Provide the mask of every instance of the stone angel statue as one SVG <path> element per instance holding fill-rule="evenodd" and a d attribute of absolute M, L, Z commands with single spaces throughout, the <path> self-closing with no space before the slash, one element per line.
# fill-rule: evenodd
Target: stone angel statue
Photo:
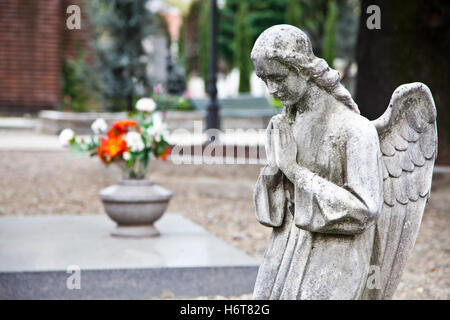
<path fill-rule="evenodd" d="M 385 113 L 378 120 L 370 121 L 359 114 L 359 109 L 349 93 L 341 84 L 338 72 L 330 68 L 324 60 L 316 57 L 306 34 L 296 27 L 278 24 L 265 30 L 255 42 L 251 55 L 256 73 L 266 84 L 271 94 L 283 103 L 283 113 L 273 117 L 268 125 L 266 149 L 268 164 L 261 172 L 255 188 L 254 199 L 256 218 L 262 224 L 273 229 L 256 281 L 253 299 L 388 299 L 392 298 L 416 239 L 426 203 L 430 195 L 433 168 L 437 152 L 436 111 L 430 90 L 422 83 L 405 84 L 396 89 Z"/>

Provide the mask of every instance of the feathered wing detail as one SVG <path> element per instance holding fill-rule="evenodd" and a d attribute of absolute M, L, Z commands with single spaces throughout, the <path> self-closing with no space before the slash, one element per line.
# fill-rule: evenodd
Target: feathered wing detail
<path fill-rule="evenodd" d="M 384 203 L 376 227 L 376 232 L 371 264 L 380 267 L 379 289 L 366 289 L 363 297 L 367 299 L 390 299 L 393 295 L 415 242 L 418 233 L 426 203 L 430 195 L 432 177 L 434 164 L 437 153 L 437 143 L 436 110 L 433 98 L 428 87 L 421 83 L 413 83 L 400 86 L 394 91 L 389 106 L 383 115 L 373 122 L 378 131 L 383 162 L 383 181 Z"/>

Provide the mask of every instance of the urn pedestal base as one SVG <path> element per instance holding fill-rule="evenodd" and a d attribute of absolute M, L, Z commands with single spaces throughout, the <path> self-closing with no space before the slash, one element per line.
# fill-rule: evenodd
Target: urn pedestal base
<path fill-rule="evenodd" d="M 100 191 L 99 195 L 103 203 L 105 211 L 110 218 L 117 223 L 116 227 L 111 233 L 112 236 L 134 238 L 154 237 L 160 235 L 159 231 L 153 225 L 163 214 L 167 208 L 172 192 L 162 187 L 155 184 L 150 180 L 121 180 L 118 184 L 110 186 Z"/>
<path fill-rule="evenodd" d="M 115 237 L 136 238 L 140 238 L 155 237 L 160 235 L 160 233 L 153 225 L 133 226 L 125 226 L 117 225 L 116 227 L 110 234 Z"/>

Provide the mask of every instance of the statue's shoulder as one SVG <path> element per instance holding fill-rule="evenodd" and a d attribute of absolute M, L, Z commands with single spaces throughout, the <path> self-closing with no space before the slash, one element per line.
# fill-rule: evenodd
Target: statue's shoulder
<path fill-rule="evenodd" d="M 348 137 L 366 137 L 369 139 L 374 139 L 378 142 L 378 134 L 376 129 L 374 125 L 370 120 L 365 117 L 346 107 L 333 115 L 333 122 L 342 134 L 344 134 Z"/>

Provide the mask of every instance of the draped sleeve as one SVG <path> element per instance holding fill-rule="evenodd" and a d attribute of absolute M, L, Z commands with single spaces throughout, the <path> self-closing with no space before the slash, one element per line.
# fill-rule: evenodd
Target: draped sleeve
<path fill-rule="evenodd" d="M 282 224 L 284 216 L 284 209 L 286 200 L 283 185 L 283 173 L 278 168 L 267 165 L 263 168 L 258 178 L 255 189 L 254 196 L 254 202 L 256 218 L 263 225 L 270 227 L 278 227 Z"/>
<path fill-rule="evenodd" d="M 313 232 L 336 234 L 357 234 L 363 231 L 375 221 L 381 208 L 382 202 L 382 177 L 378 135 L 374 126 L 363 123 L 365 125 L 353 125 L 346 133 L 345 146 L 341 161 L 344 165 L 345 184 L 340 186 L 323 178 L 303 167 L 296 166 L 293 176 L 289 179 L 295 184 L 295 215 L 294 222 L 299 228 Z"/>

